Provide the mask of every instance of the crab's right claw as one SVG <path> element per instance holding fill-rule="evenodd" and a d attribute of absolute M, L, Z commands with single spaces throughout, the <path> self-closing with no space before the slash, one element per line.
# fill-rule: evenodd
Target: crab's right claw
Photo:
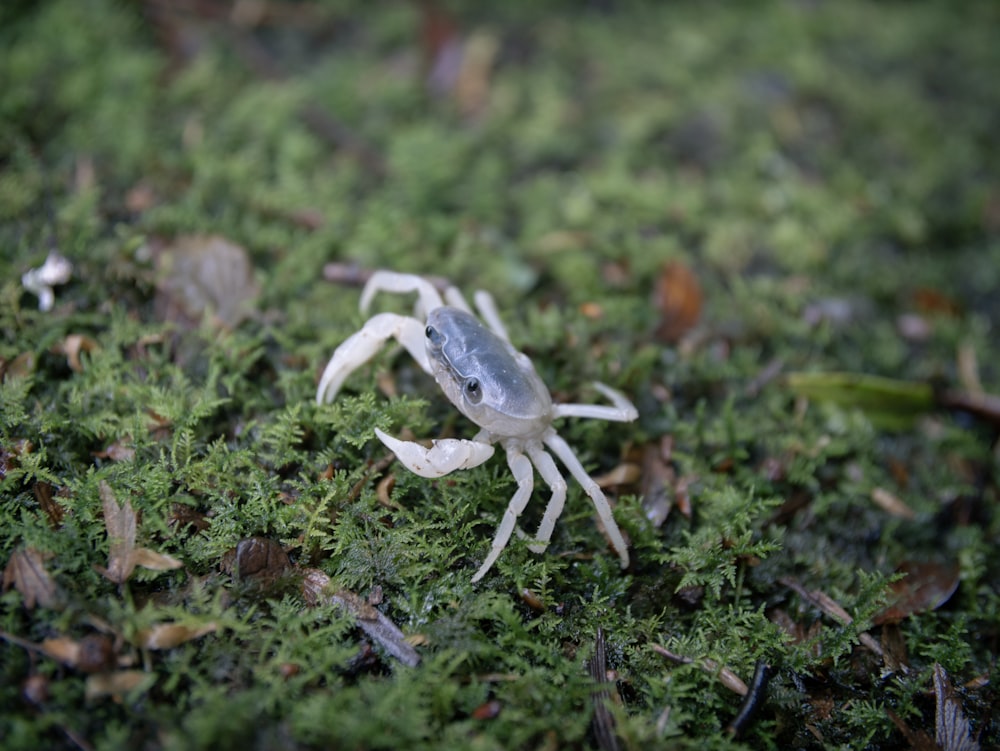
<path fill-rule="evenodd" d="M 376 428 L 375 433 L 382 443 L 393 452 L 401 463 L 414 473 L 427 478 L 437 478 L 448 474 L 453 471 L 477 466 L 488 460 L 494 454 L 494 448 L 491 444 L 467 440 L 448 439 L 434 440 L 431 448 L 427 448 L 417 443 L 397 439 Z"/>

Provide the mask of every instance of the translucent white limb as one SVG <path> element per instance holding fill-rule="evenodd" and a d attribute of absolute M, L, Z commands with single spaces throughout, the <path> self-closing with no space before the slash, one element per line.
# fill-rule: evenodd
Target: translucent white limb
<path fill-rule="evenodd" d="M 433 441 L 431 449 L 414 442 L 397 439 L 376 428 L 375 433 L 382 443 L 394 453 L 399 461 L 411 471 L 423 477 L 436 478 L 446 475 L 453 471 L 477 466 L 488 460 L 494 454 L 494 448 L 491 444 L 468 440 L 446 439 Z"/>
<path fill-rule="evenodd" d="M 501 319 L 493 297 L 490 293 L 482 290 L 477 290 L 474 294 L 474 301 L 481 318 L 486 322 L 490 329 L 504 340 L 510 343 L 510 339 L 506 328 Z"/>
<path fill-rule="evenodd" d="M 361 312 L 366 313 L 375 295 L 381 291 L 397 293 L 418 292 L 418 299 L 415 315 L 423 319 L 430 310 L 443 306 L 442 298 L 432 283 L 422 277 L 416 275 L 385 271 L 375 271 L 369 279 L 362 292 L 360 302 Z"/>
<path fill-rule="evenodd" d="M 532 552 L 539 553 L 544 552 L 551 538 L 555 524 L 562 512 L 567 492 L 567 484 L 550 455 L 538 446 L 528 446 L 527 450 L 529 457 L 542 478 L 551 489 L 552 493 L 536 534 L 536 542 L 528 546 Z"/>
<path fill-rule="evenodd" d="M 543 438 L 544 442 L 552 450 L 581 486 L 591 499 L 613 547 L 619 556 L 621 567 L 626 568 L 630 562 L 626 543 L 613 517 L 611 508 L 605 496 L 598 485 L 588 474 L 568 444 L 553 430 L 549 430 Z"/>
<path fill-rule="evenodd" d="M 517 448 L 507 447 L 507 458 L 508 464 L 518 484 L 518 488 L 509 503 L 494 537 L 489 554 L 471 581 L 474 583 L 480 580 L 490 569 L 506 546 L 515 528 L 517 518 L 525 508 L 533 490 L 533 470 L 531 462 Z"/>
<path fill-rule="evenodd" d="M 472 311 L 464 296 L 458 288 L 453 286 L 449 286 L 444 293 L 445 302 L 449 305 L 471 314 Z"/>
<path fill-rule="evenodd" d="M 564 417 L 577 417 L 601 419 L 610 421 L 627 422 L 635 420 L 638 416 L 637 408 L 623 394 L 599 382 L 593 382 L 593 387 L 610 400 L 614 406 L 575 404 L 557 404 L 553 406 L 553 419 Z"/>
<path fill-rule="evenodd" d="M 382 313 L 370 318 L 362 328 L 338 346 L 322 374 L 317 391 L 317 404 L 332 401 L 346 378 L 355 370 L 373 357 L 389 338 L 393 338 L 402 344 L 425 372 L 432 373 L 425 346 L 424 324 L 419 320 L 391 313 Z"/>

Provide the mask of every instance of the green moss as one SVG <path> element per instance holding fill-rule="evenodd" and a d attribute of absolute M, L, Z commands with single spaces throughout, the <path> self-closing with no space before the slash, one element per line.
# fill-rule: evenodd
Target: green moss
<path fill-rule="evenodd" d="M 289 15 L 254 29 L 169 13 L 160 22 L 133 3 L 55 1 L 4 4 L 0 18 L 0 458 L 0 562 L 31 552 L 57 593 L 50 601 L 28 608 L 27 583 L 9 573 L 0 602 L 0 731 L 4 748 L 206 748 L 590 748 L 595 685 L 585 670 L 599 628 L 605 633 L 617 732 L 624 748 L 896 747 L 905 742 L 888 709 L 917 731 L 933 735 L 932 666 L 942 664 L 957 687 L 994 669 L 999 603 L 996 425 L 933 409 L 938 386 L 1000 392 L 996 289 L 1000 281 L 996 10 L 988 1 L 963 4 L 768 3 L 749 6 L 638 3 L 481 6 L 444 3 L 460 35 L 498 44 L 478 111 L 426 87 L 419 4 L 372 8 L 354 2 L 279 6 Z M 328 262 L 433 275 L 492 292 L 513 337 L 560 401 L 597 402 L 594 379 L 623 388 L 641 409 L 632 425 L 566 419 L 557 427 L 595 476 L 623 463 L 660 476 L 673 510 L 659 527 L 648 519 L 642 482 L 612 488 L 616 519 L 631 541 L 632 566 L 621 572 L 582 490 L 574 483 L 546 554 L 515 538 L 482 582 L 470 584 L 516 486 L 503 458 L 432 481 L 390 463 L 372 428 L 427 438 L 476 434 L 406 354 L 389 350 L 351 376 L 333 404 L 314 405 L 317 377 L 334 348 L 363 323 L 355 287 L 322 280 Z M 261 289 L 255 313 L 230 331 L 175 314 L 157 272 L 159 242 L 204 232 L 244 246 Z M 891 669 L 861 644 L 861 634 L 893 635 L 876 624 L 896 568 L 906 561 L 946 561 L 960 572 L 957 592 L 945 606 L 907 616 L 897 627 L 910 669 Z M 334 603 L 306 604 L 301 581 L 310 568 L 372 603 L 416 644 L 420 665 L 403 667 Z M 136 546 L 180 559 L 182 569 L 137 571 L 120 587 L 101 574 L 111 551 L 101 495 L 105 486 L 137 512 Z M 88 699 L 88 672 L 24 645 L 109 634 L 118 668 L 143 672 L 135 688 Z M 660 276 L 667 261 L 691 267 L 703 294 L 699 326 L 675 344 L 658 340 Z M 248 537 L 270 537 L 287 551 L 293 568 L 262 583 L 234 578 L 228 557 Z M 760 660 L 774 667 L 767 700 L 740 738 L 726 731 L 741 701 L 722 681 L 721 666 L 748 681 Z M 55 248 L 74 262 L 74 275 L 45 314 L 19 279 Z M 958 692 L 982 746 L 1000 744 L 992 686 Z M 213 632 L 159 651 L 137 647 L 143 630 L 162 623 L 217 626 Z M 850 625 L 824 614 L 794 587 L 826 592 L 853 618 Z M 251 36 L 281 74 L 264 80 L 235 39 Z M 520 526 L 537 526 L 547 493 L 538 487 Z M 409 313 L 414 301 L 384 294 L 372 309 Z M 877 506 L 875 490 L 898 496 L 913 518 Z M 667 662 L 653 644 L 693 661 Z M 308 108 L 333 118 L 319 128 Z"/>

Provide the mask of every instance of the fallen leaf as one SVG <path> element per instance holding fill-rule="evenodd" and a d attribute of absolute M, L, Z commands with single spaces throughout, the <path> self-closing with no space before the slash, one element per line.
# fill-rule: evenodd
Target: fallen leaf
<path fill-rule="evenodd" d="M 676 474 L 669 462 L 673 449 L 673 439 L 669 436 L 663 436 L 658 443 L 648 443 L 643 446 L 641 477 L 639 490 L 643 499 L 642 503 L 644 513 L 655 528 L 661 527 L 669 516 L 673 503 L 671 491 L 676 482 Z"/>
<path fill-rule="evenodd" d="M 12 586 L 22 595 L 26 609 L 32 610 L 37 606 L 49 608 L 55 607 L 58 602 L 58 590 L 55 582 L 47 571 L 44 561 L 52 555 L 33 548 L 22 548 L 14 552 L 8 562 L 3 575 L 3 590 L 5 591 Z"/>
<path fill-rule="evenodd" d="M 150 182 L 140 181 L 128 190 L 125 197 L 125 205 L 128 210 L 133 213 L 138 214 L 142 213 L 155 206 L 157 199 L 156 191 Z"/>
<path fill-rule="evenodd" d="M 195 532 L 200 532 L 206 530 L 210 525 L 205 513 L 183 503 L 174 503 L 171 508 L 171 512 L 168 518 L 168 526 L 179 532 L 185 530 L 188 526 L 192 527 Z"/>
<path fill-rule="evenodd" d="M 491 91 L 492 70 L 500 48 L 499 40 L 492 34 L 486 31 L 478 31 L 471 34 L 465 42 L 463 58 L 454 92 L 456 103 L 460 112 L 467 117 L 473 117 L 482 113 L 488 104 Z"/>
<path fill-rule="evenodd" d="M 131 559 L 132 565 L 137 565 L 150 570 L 159 571 L 172 570 L 182 567 L 183 563 L 177 559 L 167 554 L 161 553 L 145 548 L 135 548 L 132 552 Z"/>
<path fill-rule="evenodd" d="M 500 714 L 502 710 L 502 706 L 501 702 L 495 699 L 491 699 L 474 709 L 470 714 L 471 718 L 475 720 L 491 720 L 497 718 Z"/>
<path fill-rule="evenodd" d="M 50 524 L 54 529 L 58 529 L 61 525 L 64 515 L 64 508 L 53 499 L 52 486 L 46 482 L 36 482 L 33 487 L 33 493 L 40 507 L 45 514 Z"/>
<path fill-rule="evenodd" d="M 144 691 L 149 690 L 156 681 L 156 674 L 137 670 L 125 670 L 111 673 L 100 673 L 89 676 L 85 686 L 85 697 L 89 700 L 105 696 L 119 697 L 132 691 L 140 689 Z"/>
<path fill-rule="evenodd" d="M 36 357 L 34 352 L 25 351 L 10 360 L 0 357 L 0 378 L 5 379 L 8 375 L 12 377 L 24 377 L 34 372 L 36 365 Z"/>
<path fill-rule="evenodd" d="M 61 342 L 55 345 L 51 350 L 56 354 L 61 354 L 66 356 L 69 367 L 75 372 L 83 372 L 84 366 L 80 358 L 81 352 L 98 352 L 100 348 L 95 339 L 88 336 L 79 334 L 70 334 Z"/>
<path fill-rule="evenodd" d="M 912 297 L 915 307 L 920 310 L 929 313 L 942 314 L 948 316 L 959 316 L 962 312 L 962 306 L 956 301 L 938 290 L 924 287 L 915 290 Z"/>
<path fill-rule="evenodd" d="M 29 703 L 41 709 L 50 697 L 50 683 L 48 677 L 40 674 L 34 674 L 27 677 L 21 686 L 22 694 Z"/>
<path fill-rule="evenodd" d="M 38 646 L 39 651 L 51 658 L 61 663 L 74 668 L 78 664 L 80 653 L 80 646 L 78 642 L 67 637 L 53 637 L 42 641 Z"/>
<path fill-rule="evenodd" d="M 616 486 L 633 484 L 639 480 L 641 476 L 641 470 L 638 464 L 626 462 L 618 465 L 605 474 L 593 478 L 596 483 L 603 489 Z"/>
<path fill-rule="evenodd" d="M 131 577 L 136 565 L 152 570 L 160 571 L 175 569 L 183 566 L 182 562 L 170 556 L 144 548 L 135 548 L 137 528 L 137 515 L 128 500 L 119 505 L 110 487 L 104 480 L 99 485 L 99 494 L 102 500 L 105 520 L 105 525 L 109 540 L 109 560 L 107 569 L 98 567 L 99 572 L 114 583 L 123 584 Z"/>
<path fill-rule="evenodd" d="M 916 518 L 916 513 L 897 496 L 882 488 L 876 487 L 871 492 L 871 496 L 875 504 L 891 515 L 903 519 L 912 520 Z"/>
<path fill-rule="evenodd" d="M 903 578 L 892 583 L 889 588 L 892 596 L 892 603 L 873 618 L 873 623 L 879 625 L 884 623 L 897 622 L 911 615 L 935 610 L 947 602 L 958 588 L 960 571 L 959 566 L 953 563 L 910 561 L 905 561 L 897 567 L 896 573 L 906 574 Z"/>
<path fill-rule="evenodd" d="M 254 275 L 253 265 L 245 249 L 219 236 L 188 235 L 176 237 L 168 246 L 159 248 L 156 254 L 157 284 L 156 306 L 162 319 L 181 323 L 188 328 L 195 328 L 206 315 L 216 328 L 231 330 L 252 313 L 260 290 Z"/>
<path fill-rule="evenodd" d="M 661 270 L 656 283 L 654 305 L 661 317 L 656 333 L 657 339 L 667 343 L 675 343 L 698 323 L 702 306 L 702 293 L 697 278 L 688 266 L 681 262 L 675 260 L 667 263 Z"/>
<path fill-rule="evenodd" d="M 105 525 L 109 541 L 109 559 L 107 569 L 102 571 L 103 575 L 114 583 L 122 584 L 128 580 L 134 569 L 135 564 L 132 558 L 136 538 L 137 524 L 136 514 L 127 499 L 123 505 L 119 505 L 110 487 L 104 480 L 99 485 L 99 493 L 103 506 Z"/>
<path fill-rule="evenodd" d="M 223 556 L 222 569 L 244 580 L 249 579 L 261 582 L 273 580 L 283 575 L 291 566 L 291 562 L 283 547 L 277 541 L 264 537 L 254 537 L 241 540 L 236 547 Z"/>
<path fill-rule="evenodd" d="M 863 411 L 875 426 L 882 428 L 900 430 L 910 427 L 919 416 L 935 407 L 935 390 L 930 384 L 882 377 L 861 373 L 839 372 L 794 372 L 786 374 L 785 381 L 792 393 L 820 402 L 828 402 Z"/>
<path fill-rule="evenodd" d="M 98 458 L 106 458 L 115 461 L 130 461 L 134 459 L 136 451 L 133 445 L 131 436 L 125 436 L 125 437 L 108 445 L 106 449 L 96 452 L 92 452 L 92 455 Z"/>
<path fill-rule="evenodd" d="M 197 625 L 190 625 L 174 623 L 163 623 L 138 631 L 131 641 L 140 648 L 155 650 L 161 650 L 170 649 L 186 642 L 216 631 L 218 626 L 214 621 Z"/>
<path fill-rule="evenodd" d="M 945 669 L 939 664 L 935 662 L 933 681 L 936 700 L 935 725 L 935 740 L 942 751 L 979 751 L 980 745 L 973 737 L 970 725 L 962 710 L 962 705 L 955 694 Z"/>

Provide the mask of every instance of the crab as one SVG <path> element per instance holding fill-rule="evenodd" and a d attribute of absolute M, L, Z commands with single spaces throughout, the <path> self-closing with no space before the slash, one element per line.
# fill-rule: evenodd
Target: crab
<path fill-rule="evenodd" d="M 349 374 L 373 358 L 390 338 L 402 345 L 425 372 L 433 376 L 449 401 L 481 429 L 471 440 L 435 439 L 430 447 L 392 437 L 376 427 L 375 434 L 406 468 L 423 477 L 435 478 L 483 464 L 494 454 L 494 443 L 502 446 L 517 486 L 496 531 L 490 551 L 472 579 L 475 583 L 483 578 L 504 551 L 533 492 L 535 469 L 552 492 L 530 550 L 539 554 L 547 548 L 567 495 L 567 483 L 547 449 L 556 456 L 590 498 L 623 570 L 629 564 L 628 549 L 605 496 L 566 441 L 556 433 L 553 422 L 566 416 L 622 422 L 634 421 L 639 413 L 623 394 L 597 381 L 592 384 L 612 405 L 554 403 L 547 388 L 528 357 L 514 348 L 491 295 L 479 290 L 473 298 L 482 322 L 476 318 L 459 289 L 449 286 L 442 297 L 430 281 L 416 275 L 377 270 L 367 281 L 359 303 L 364 315 L 377 292 L 417 293 L 414 317 L 385 312 L 373 316 L 335 350 L 319 381 L 316 403 L 332 402 Z"/>

